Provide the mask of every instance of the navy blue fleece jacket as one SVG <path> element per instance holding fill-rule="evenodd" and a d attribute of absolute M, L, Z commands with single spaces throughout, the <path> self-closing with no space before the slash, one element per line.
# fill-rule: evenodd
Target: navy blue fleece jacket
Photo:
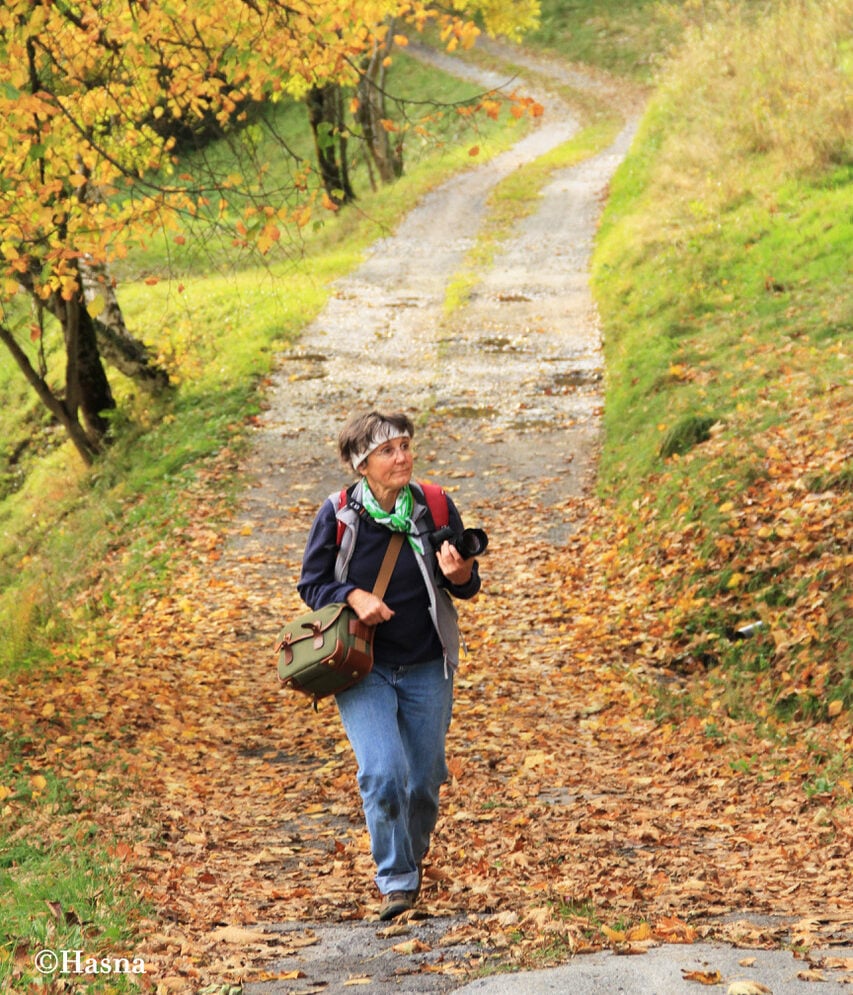
<path fill-rule="evenodd" d="M 395 615 L 375 628 L 374 657 L 376 661 L 396 666 L 412 665 L 443 656 L 454 669 L 458 663 L 458 633 L 455 610 L 448 597 L 471 598 L 481 589 L 476 561 L 470 581 L 464 585 L 453 585 L 441 574 L 428 535 L 433 526 L 419 489 L 414 484 L 415 508 L 413 514 L 425 552 L 420 557 L 406 540 L 402 545 L 384 600 Z M 323 503 L 311 528 L 303 559 L 302 572 L 297 587 L 303 599 L 313 610 L 331 602 L 343 602 L 354 588 L 372 591 L 391 533 L 360 510 L 361 486 L 359 482 L 346 506 L 339 510 L 335 494 Z M 449 523 L 459 533 L 462 529 L 461 516 L 448 496 Z M 349 532 L 342 543 L 343 554 L 337 543 L 338 518 Z"/>

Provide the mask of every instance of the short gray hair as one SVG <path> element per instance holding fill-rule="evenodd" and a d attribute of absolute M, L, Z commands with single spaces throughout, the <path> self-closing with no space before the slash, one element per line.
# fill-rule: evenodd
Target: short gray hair
<path fill-rule="evenodd" d="M 373 410 L 352 415 L 344 426 L 339 435 L 338 443 L 341 460 L 348 467 L 357 468 L 380 441 L 400 436 L 414 437 L 414 423 L 404 412 L 386 414 Z"/>

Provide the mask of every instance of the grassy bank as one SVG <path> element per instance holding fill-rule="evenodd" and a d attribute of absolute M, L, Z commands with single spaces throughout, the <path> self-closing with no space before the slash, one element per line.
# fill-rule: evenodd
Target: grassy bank
<path fill-rule="evenodd" d="M 691 700 L 707 711 L 709 687 L 728 713 L 779 721 L 794 717 L 820 722 L 849 722 L 853 693 L 850 616 L 851 406 L 849 343 L 853 322 L 851 270 L 851 50 L 846 32 L 853 10 L 849 1 L 824 4 L 781 4 L 755 18 L 734 8 L 687 34 L 687 46 L 666 72 L 645 120 L 641 137 L 614 182 L 595 257 L 595 281 L 605 329 L 607 378 L 606 433 L 600 484 L 602 493 L 616 494 L 619 564 L 611 579 L 631 590 L 639 612 L 647 605 L 665 626 L 655 650 L 662 665 L 697 678 Z M 755 637 L 741 640 L 738 628 L 759 621 Z"/>

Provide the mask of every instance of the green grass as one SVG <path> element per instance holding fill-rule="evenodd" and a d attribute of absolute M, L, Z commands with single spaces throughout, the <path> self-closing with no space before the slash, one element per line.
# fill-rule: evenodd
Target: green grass
<path fill-rule="evenodd" d="M 132 956 L 133 924 L 146 910 L 126 880 L 119 884 L 120 871 L 117 860 L 105 853 L 103 841 L 98 839 L 94 828 L 81 821 L 62 838 L 49 842 L 45 824 L 73 810 L 73 797 L 63 779 L 28 771 L 20 756 L 0 764 L 0 806 L 4 811 L 4 837 L 0 855 L 0 984 L 4 990 L 30 990 L 61 976 L 55 971 L 39 972 L 34 959 L 39 950 L 80 950 L 84 961 L 89 958 Z M 138 991 L 131 972 L 124 976 L 117 974 L 89 983 L 86 991 Z"/>
<path fill-rule="evenodd" d="M 685 418 L 696 417 L 721 421 L 750 408 L 762 429 L 784 412 L 773 400 L 784 401 L 786 387 L 781 373 L 790 366 L 791 344 L 808 345 L 814 391 L 842 380 L 846 356 L 838 345 L 851 332 L 849 275 L 846 248 L 853 233 L 845 205 L 849 197 L 849 175 L 836 171 L 832 182 L 791 181 L 773 191 L 772 209 L 767 203 L 768 191 L 758 188 L 746 199 L 714 214 L 712 221 L 678 219 L 678 237 L 666 240 L 656 233 L 643 244 L 636 228 L 646 209 L 626 220 L 627 206 L 638 202 L 619 177 L 614 181 L 610 217 L 619 219 L 613 229 L 607 221 L 596 257 L 596 279 L 606 324 L 608 393 L 606 420 L 608 443 L 602 467 L 604 483 L 619 478 L 635 482 L 622 496 L 631 500 L 647 475 L 658 467 L 662 436 Z M 630 243 L 626 238 L 626 229 L 634 229 Z M 779 386 L 767 394 L 768 382 Z"/>
<path fill-rule="evenodd" d="M 566 59 L 599 67 L 615 74 L 641 82 L 651 81 L 661 60 L 680 38 L 692 14 L 699 16 L 698 5 L 668 3 L 662 3 L 657 0 L 634 0 L 630 3 L 613 0 L 542 0 L 540 27 L 527 38 L 528 42 L 557 52 Z"/>

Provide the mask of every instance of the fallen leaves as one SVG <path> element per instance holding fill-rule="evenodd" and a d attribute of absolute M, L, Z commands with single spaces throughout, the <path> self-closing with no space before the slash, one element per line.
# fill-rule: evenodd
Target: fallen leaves
<path fill-rule="evenodd" d="M 395 953 L 409 955 L 427 952 L 431 949 L 429 945 L 416 938 L 413 938 L 395 945 L 391 948 Z"/>
<path fill-rule="evenodd" d="M 490 956 L 519 966 L 602 948 L 639 956 L 652 943 L 690 943 L 710 937 L 752 948 L 779 944 L 786 930 L 720 919 L 734 908 L 780 916 L 798 910 L 794 941 L 808 948 L 850 923 L 849 861 L 853 829 L 824 796 L 808 798 L 802 786 L 812 772 L 816 733 L 773 742 L 708 698 L 708 714 L 655 719 L 657 682 L 683 687 L 673 665 L 672 624 L 710 602 L 699 590 L 683 590 L 662 610 L 659 584 L 681 576 L 696 553 L 697 526 L 665 547 L 625 553 L 638 527 L 654 536 L 651 512 L 641 506 L 632 525 L 591 500 L 546 501 L 533 484 L 510 502 L 464 509 L 484 521 L 493 541 L 483 565 L 485 593 L 460 609 L 469 654 L 457 675 L 455 716 L 449 739 L 451 780 L 444 789 L 442 815 L 425 870 L 421 913 L 455 919 L 439 949 L 459 946 L 472 952 L 428 968 L 461 975 Z M 236 521 L 226 545 L 212 479 L 209 504 L 200 490 L 196 522 L 176 528 L 173 549 L 183 564 L 170 590 L 140 606 L 112 591 L 113 609 L 78 647 L 56 647 L 56 665 L 2 687 L 16 709 L 0 716 L 0 728 L 30 743 L 16 782 L 0 786 L 1 809 L 26 832 L 60 837 L 65 828 L 48 798 L 53 777 L 72 786 L 75 814 L 100 826 L 116 858 L 153 904 L 157 917 L 139 925 L 142 952 L 161 990 L 279 976 L 273 965 L 315 942 L 310 930 L 269 931 L 257 924 L 371 920 L 377 905 L 352 758 L 333 705 L 322 704 L 318 714 L 277 686 L 271 649 L 280 620 L 300 607 L 293 586 L 302 545 L 284 543 L 272 553 L 255 531 Z M 730 561 L 758 515 L 773 534 L 791 518 L 770 517 L 767 501 L 755 490 L 747 502 L 729 497 Z M 796 662 L 804 631 L 798 617 L 783 634 L 790 685 L 814 687 L 828 675 L 819 653 L 810 675 Z M 714 597 L 726 606 L 755 580 L 751 564 L 735 563 Z M 420 962 L 427 952 L 401 922 L 384 930 L 398 957 Z M 306 535 L 315 508 L 302 500 L 280 511 L 289 533 Z M 827 601 L 810 583 L 803 583 L 802 621 L 818 627 Z M 834 705 L 824 742 L 829 752 L 844 741 L 844 712 Z M 565 549 L 542 538 L 563 522 L 574 530 Z M 815 959 L 804 970 L 822 972 L 851 969 Z M 823 527 L 814 502 L 809 513 L 813 541 Z"/>
<path fill-rule="evenodd" d="M 730 425 L 735 437 L 713 437 L 697 451 L 675 460 L 654 481 L 647 496 L 636 501 L 631 518 L 619 516 L 608 528 L 608 546 L 625 552 L 610 563 L 610 584 L 642 614 L 650 609 L 664 626 L 644 648 L 644 657 L 681 674 L 711 674 L 723 680 L 736 668 L 754 679 L 742 692 L 760 717 L 773 721 L 774 702 L 784 716 L 840 720 L 850 729 L 843 689 L 848 686 L 850 657 L 841 634 L 850 596 L 851 498 L 845 469 L 850 459 L 849 409 L 838 394 L 815 394 L 805 376 L 790 382 L 784 422 L 764 431 L 746 430 L 750 414 L 743 413 L 744 426 Z M 714 501 L 692 484 L 696 473 L 717 472 Z M 663 510 L 650 494 L 655 489 L 672 495 L 672 508 Z M 750 639 L 741 642 L 743 627 L 758 622 Z M 797 359 L 807 371 L 808 357 Z M 749 446 L 737 441 L 749 437 Z"/>
<path fill-rule="evenodd" d="M 614 944 L 629 944 L 637 942 L 650 940 L 652 936 L 652 929 L 648 923 L 644 923 L 626 930 L 616 930 L 604 925 L 601 927 L 601 931 L 607 940 Z"/>

